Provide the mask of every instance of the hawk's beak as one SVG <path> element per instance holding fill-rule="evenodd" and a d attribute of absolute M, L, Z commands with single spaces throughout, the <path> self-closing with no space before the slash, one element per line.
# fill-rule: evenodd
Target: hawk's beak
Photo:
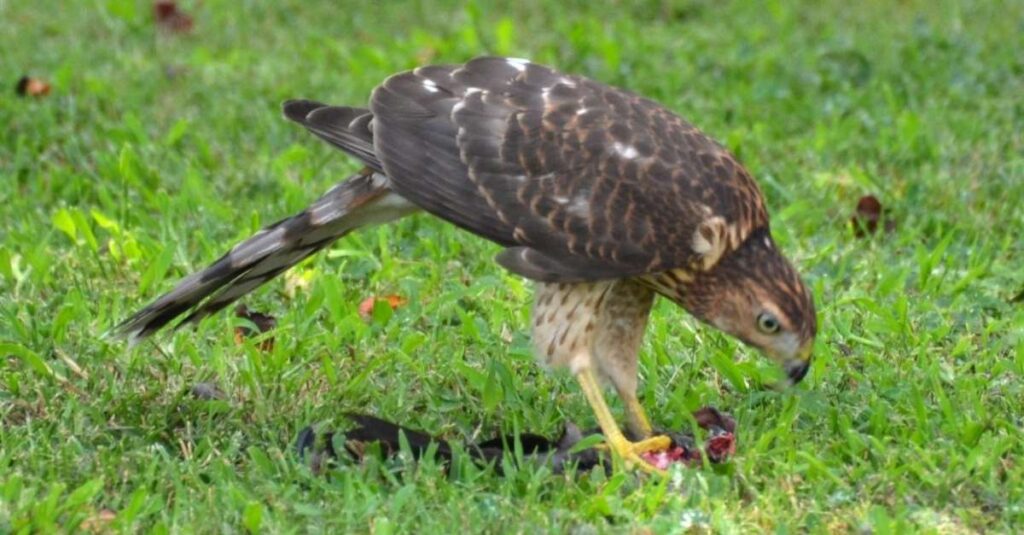
<path fill-rule="evenodd" d="M 790 385 L 794 385 L 800 382 L 806 375 L 810 366 L 810 360 L 798 360 L 786 365 L 786 373 L 790 381 Z"/>
<path fill-rule="evenodd" d="M 808 342 L 801 350 L 797 358 L 789 361 L 785 365 L 785 371 L 789 379 L 789 384 L 794 385 L 802 381 L 807 374 L 809 370 L 812 358 L 811 352 L 813 344 Z"/>

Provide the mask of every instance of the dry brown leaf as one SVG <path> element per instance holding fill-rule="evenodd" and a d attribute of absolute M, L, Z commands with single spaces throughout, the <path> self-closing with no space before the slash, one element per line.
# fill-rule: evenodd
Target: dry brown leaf
<path fill-rule="evenodd" d="M 192 30 L 193 26 L 193 21 L 192 17 L 180 10 L 175 0 L 156 0 L 153 5 L 155 21 L 160 28 L 173 33 L 186 33 Z"/>
<path fill-rule="evenodd" d="M 258 330 L 257 332 L 246 326 L 240 326 L 235 328 L 235 342 L 240 345 L 243 343 L 244 339 L 268 332 L 276 327 L 276 320 L 273 316 L 255 311 L 251 311 L 243 304 L 239 304 L 235 311 L 237 317 L 246 319 L 255 324 Z M 274 346 L 274 337 L 267 337 L 258 344 L 259 349 L 266 351 L 271 351 Z"/>
<path fill-rule="evenodd" d="M 375 305 L 378 300 L 386 301 L 393 310 L 403 305 L 407 302 L 404 298 L 396 294 L 393 294 L 385 296 L 372 296 L 365 299 L 360 303 L 358 310 L 361 317 L 365 320 L 370 319 Z"/>
<path fill-rule="evenodd" d="M 16 86 L 16 91 L 19 96 L 43 97 L 49 94 L 51 89 L 51 85 L 42 80 L 28 76 L 22 76 L 19 80 Z"/>
<path fill-rule="evenodd" d="M 867 195 L 860 198 L 857 205 L 855 213 L 850 220 L 856 237 L 860 238 L 870 234 L 874 234 L 878 229 L 881 222 L 885 232 L 892 232 L 895 228 L 895 221 L 889 218 L 888 215 L 880 202 L 874 195 Z"/>

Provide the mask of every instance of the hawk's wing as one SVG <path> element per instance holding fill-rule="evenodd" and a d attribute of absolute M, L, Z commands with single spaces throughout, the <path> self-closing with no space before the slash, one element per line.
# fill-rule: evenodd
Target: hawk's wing
<path fill-rule="evenodd" d="M 761 194 L 750 177 L 725 149 L 660 105 L 627 92 L 521 60 L 479 57 L 463 65 L 423 67 L 391 77 L 374 91 L 370 107 L 372 120 L 365 119 L 365 110 L 346 108 L 308 112 L 307 127 L 338 146 L 355 143 L 351 150 L 372 166 L 382 166 L 396 192 L 431 213 L 507 247 L 498 260 L 508 269 L 537 280 L 566 282 L 625 277 L 673 269 L 710 267 L 726 249 L 737 247 L 753 229 L 768 225 Z M 354 139 L 347 125 L 331 130 L 330 113 L 357 126 Z M 373 154 L 367 154 L 366 143 L 372 142 Z"/>

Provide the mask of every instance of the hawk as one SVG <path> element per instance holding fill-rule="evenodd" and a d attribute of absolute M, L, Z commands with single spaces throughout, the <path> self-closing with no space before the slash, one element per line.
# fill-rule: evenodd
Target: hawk
<path fill-rule="evenodd" d="M 285 102 L 283 115 L 364 164 L 364 169 L 333 188 L 302 212 L 265 228 L 116 327 L 116 332 L 137 341 L 186 313 L 178 327 L 212 314 L 355 229 L 424 211 L 504 247 L 495 260 L 506 269 L 536 282 L 531 336 L 540 362 L 550 367 L 567 367 L 577 378 L 610 448 L 633 466 L 651 470 L 640 454 L 668 447 L 668 437 L 656 436 L 636 396 L 638 353 L 652 303 L 658 294 L 685 308 L 692 315 L 758 349 L 781 365 L 793 384 L 806 375 L 817 328 L 811 292 L 773 241 L 763 197 L 752 177 L 727 150 L 665 107 L 629 92 L 520 59 L 481 56 L 461 65 L 428 65 L 390 76 L 373 91 L 368 108 L 327 105 L 305 99 Z M 625 404 L 628 437 L 617 424 L 602 394 L 602 382 L 610 383 Z"/>

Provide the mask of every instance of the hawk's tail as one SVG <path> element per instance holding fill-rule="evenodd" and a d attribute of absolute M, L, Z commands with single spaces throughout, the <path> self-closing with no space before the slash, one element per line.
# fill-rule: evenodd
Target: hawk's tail
<path fill-rule="evenodd" d="M 237 299 L 353 230 L 363 226 L 397 219 L 414 211 L 415 207 L 403 198 L 391 192 L 384 175 L 367 171 L 356 175 L 331 189 L 328 193 L 300 213 L 269 226 L 237 245 L 210 266 L 181 280 L 176 287 L 114 328 L 114 335 L 137 341 L 157 331 L 183 313 L 190 312 L 177 326 L 197 321 L 222 309 Z"/>

